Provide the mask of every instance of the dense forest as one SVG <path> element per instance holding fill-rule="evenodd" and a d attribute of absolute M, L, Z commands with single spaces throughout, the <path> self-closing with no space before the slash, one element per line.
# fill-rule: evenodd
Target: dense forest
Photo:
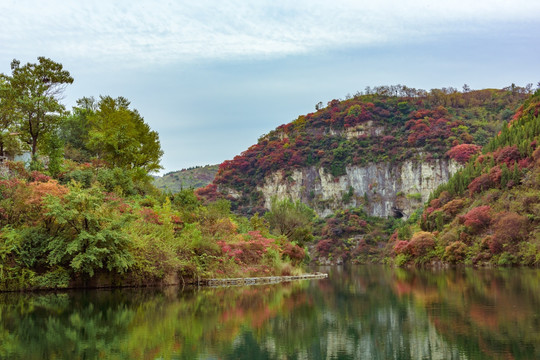
<path fill-rule="evenodd" d="M 268 219 L 279 219 L 279 208 L 289 214 L 288 202 L 281 202 L 265 217 L 246 218 L 232 213 L 228 200 L 202 203 L 191 189 L 184 189 L 174 194 L 162 192 L 153 186 L 150 174 L 159 168 L 162 151 L 158 136 L 124 97 L 83 97 L 70 112 L 60 101 L 63 91 L 74 80 L 62 65 L 42 56 L 37 63 L 21 64 L 15 59 L 11 64 L 12 73 L 0 77 L 0 291 L 81 286 L 127 286 L 193 282 L 200 278 L 245 276 L 288 275 L 300 271 L 298 266 L 305 257 L 304 249 L 270 225 Z M 30 154 L 27 161 L 13 161 L 25 154 Z"/>

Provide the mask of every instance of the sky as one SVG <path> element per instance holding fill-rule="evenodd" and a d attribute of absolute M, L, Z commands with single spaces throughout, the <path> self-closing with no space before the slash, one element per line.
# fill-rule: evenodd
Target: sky
<path fill-rule="evenodd" d="M 369 86 L 402 84 L 411 87 L 426 89 L 449 87 L 460 89 L 467 83 L 472 89 L 501 88 L 514 83 L 521 86 L 540 82 L 540 0 L 454 0 L 450 1 L 414 0 L 393 1 L 333 0 L 182 1 L 148 0 L 83 1 L 69 0 L 3 0 L 0 4 L 0 73 L 10 74 L 11 59 L 34 63 L 40 55 L 63 64 L 73 77 L 75 82 L 66 88 L 62 102 L 70 109 L 83 96 L 124 96 L 154 130 L 158 132 L 164 153 L 161 174 L 194 166 L 217 164 L 234 157 L 256 142 L 260 136 L 315 109 L 315 104 L 353 95 Z"/>

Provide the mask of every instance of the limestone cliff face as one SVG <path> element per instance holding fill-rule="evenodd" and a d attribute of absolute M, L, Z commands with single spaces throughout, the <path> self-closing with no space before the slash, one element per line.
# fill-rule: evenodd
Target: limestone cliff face
<path fill-rule="evenodd" d="M 267 176 L 263 186 L 257 187 L 264 197 L 266 208 L 270 205 L 271 197 L 299 199 L 308 204 L 321 216 L 326 216 L 341 208 L 363 206 L 370 215 L 382 217 L 386 217 L 399 215 L 406 218 L 427 200 L 430 194 L 437 186 L 446 181 L 459 169 L 459 165 L 454 161 L 446 159 L 436 159 L 438 160 L 420 161 L 409 160 L 398 164 L 384 163 L 370 164 L 366 166 L 351 166 L 346 168 L 346 175 L 334 177 L 323 168 L 309 167 L 286 174 L 280 171 Z"/>

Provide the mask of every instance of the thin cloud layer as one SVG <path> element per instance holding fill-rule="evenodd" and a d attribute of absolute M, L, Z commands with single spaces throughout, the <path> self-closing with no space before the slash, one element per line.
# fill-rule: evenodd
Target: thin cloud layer
<path fill-rule="evenodd" d="M 106 63 L 121 61 L 128 65 L 143 65 L 214 59 L 279 57 L 341 47 L 373 45 L 392 42 L 412 41 L 449 32 L 487 31 L 502 22 L 536 21 L 536 15 L 540 13 L 540 2 L 521 0 L 490 0 L 438 2 L 432 0 L 363 2 L 350 0 L 332 1 L 299 0 L 295 1 L 259 1 L 250 3 L 238 0 L 185 2 L 165 1 L 97 1 L 89 2 L 67 1 L 24 1 L 4 1 L 0 6 L 0 19 L 3 29 L 0 34 L 1 54 L 7 58 L 43 55 L 74 59 L 84 58 L 96 62 Z"/>

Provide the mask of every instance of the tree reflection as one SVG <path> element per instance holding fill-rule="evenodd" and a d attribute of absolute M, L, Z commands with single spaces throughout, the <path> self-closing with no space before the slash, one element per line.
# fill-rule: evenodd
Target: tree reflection
<path fill-rule="evenodd" d="M 325 280 L 264 286 L 178 290 L 174 288 L 29 294 L 0 294 L 0 359 L 159 359 L 363 359 L 447 359 L 540 358 L 540 271 L 528 269 L 481 270 L 465 269 L 430 271 L 362 267 L 347 268 L 334 267 L 321 270 L 331 275 Z"/>

